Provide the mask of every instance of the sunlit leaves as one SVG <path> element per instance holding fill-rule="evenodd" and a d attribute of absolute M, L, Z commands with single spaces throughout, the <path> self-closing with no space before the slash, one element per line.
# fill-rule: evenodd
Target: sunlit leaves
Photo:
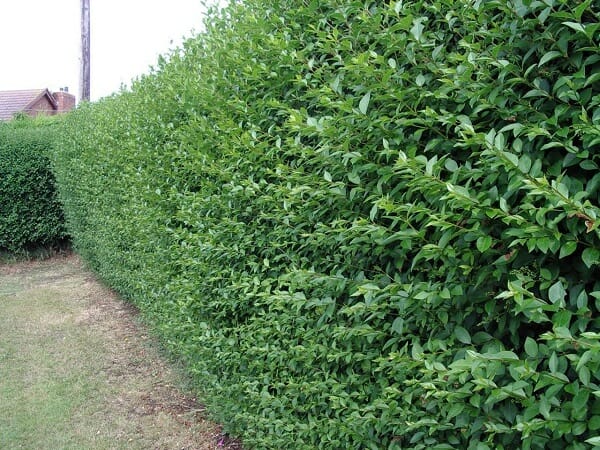
<path fill-rule="evenodd" d="M 359 103 L 359 109 L 362 114 L 367 114 L 371 96 L 371 92 L 369 91 L 362 97 Z"/>
<path fill-rule="evenodd" d="M 78 246 L 107 280 L 144 307 L 172 350 L 187 362 L 216 414 L 255 448 L 407 448 L 483 448 L 587 449 L 598 425 L 600 363 L 597 314 L 600 309 L 597 158 L 599 109 L 597 14 L 590 1 L 480 2 L 262 2 L 250 0 L 229 6 L 223 16 L 212 15 L 205 33 L 189 41 L 154 73 L 135 82 L 132 91 L 78 110 L 66 121 L 64 146 L 58 150 L 58 169 Z"/>

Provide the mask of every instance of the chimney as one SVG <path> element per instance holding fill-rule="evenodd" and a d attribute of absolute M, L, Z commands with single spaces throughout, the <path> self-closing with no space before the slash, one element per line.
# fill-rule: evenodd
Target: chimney
<path fill-rule="evenodd" d="M 53 95 L 57 102 L 57 113 L 66 112 L 72 110 L 75 106 L 76 101 L 75 96 L 68 92 L 68 87 L 62 87 L 59 92 L 54 92 Z"/>

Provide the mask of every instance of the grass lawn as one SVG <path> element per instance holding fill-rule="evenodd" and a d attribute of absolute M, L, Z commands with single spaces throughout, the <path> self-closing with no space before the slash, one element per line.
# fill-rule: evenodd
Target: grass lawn
<path fill-rule="evenodd" d="M 199 449 L 238 449 L 242 447 L 223 436 L 219 426 L 205 419 L 202 406 L 182 388 L 185 380 L 162 356 L 142 325 L 136 320 L 136 311 L 96 280 L 83 266 L 76 256 L 68 255 L 41 261 L 0 264 L 0 449 Z"/>

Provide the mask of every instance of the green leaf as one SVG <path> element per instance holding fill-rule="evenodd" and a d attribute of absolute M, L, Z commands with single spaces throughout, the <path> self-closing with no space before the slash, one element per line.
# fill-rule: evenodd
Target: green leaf
<path fill-rule="evenodd" d="M 563 258 L 572 254 L 577 248 L 577 241 L 571 240 L 572 241 L 568 241 L 562 245 L 560 250 L 559 257 L 559 258 Z"/>
<path fill-rule="evenodd" d="M 482 253 L 486 252 L 490 247 L 492 243 L 492 237 L 490 236 L 481 236 L 477 239 L 476 244 L 476 246 L 478 250 Z"/>
<path fill-rule="evenodd" d="M 574 396 L 573 401 L 573 407 L 577 410 L 587 410 L 587 406 L 590 392 L 586 389 L 580 389 L 578 393 Z"/>
<path fill-rule="evenodd" d="M 523 155 L 519 160 L 519 164 L 518 166 L 521 171 L 526 174 L 530 171 L 532 164 L 531 158 L 527 155 Z"/>
<path fill-rule="evenodd" d="M 375 220 L 378 210 L 379 210 L 378 205 L 377 203 L 373 203 L 373 205 L 370 210 L 369 215 L 370 219 L 373 221 Z"/>
<path fill-rule="evenodd" d="M 555 336 L 559 339 L 565 339 L 570 340 L 572 339 L 572 335 L 569 329 L 565 326 L 559 326 L 554 329 Z"/>
<path fill-rule="evenodd" d="M 515 360 L 519 360 L 518 356 L 514 352 L 510 351 L 503 350 L 496 352 L 487 352 L 478 356 L 482 358 L 489 360 L 499 360 L 506 361 Z"/>
<path fill-rule="evenodd" d="M 600 333 L 592 332 L 584 332 L 580 334 L 582 335 L 581 336 L 586 338 L 587 339 L 596 340 L 600 340 Z M 595 291 L 589 294 L 596 298 L 600 298 L 600 291 Z"/>
<path fill-rule="evenodd" d="M 530 337 L 527 337 L 525 341 L 524 347 L 526 352 L 529 357 L 534 358 L 538 355 L 538 345 L 536 341 Z"/>
<path fill-rule="evenodd" d="M 502 152 L 502 153 L 506 159 L 507 159 L 516 167 L 518 167 L 519 163 L 519 159 L 518 156 L 512 153 L 506 152 Z M 498 135 L 501 136 L 503 135 Z"/>
<path fill-rule="evenodd" d="M 447 170 L 451 172 L 456 172 L 454 171 L 458 170 L 458 164 L 452 159 L 450 158 L 446 159 L 446 160 L 444 165 Z"/>
<path fill-rule="evenodd" d="M 391 326 L 392 331 L 393 331 L 399 334 L 402 334 L 404 325 L 404 319 L 400 317 L 397 317 L 392 324 L 392 328 Z"/>
<path fill-rule="evenodd" d="M 588 361 L 589 363 L 589 361 L 593 355 L 593 352 L 590 350 L 586 350 L 580 358 L 576 366 L 576 370 L 578 371 L 583 367 L 585 366 Z"/>
<path fill-rule="evenodd" d="M 539 410 L 543 417 L 547 420 L 549 419 L 550 412 L 551 408 L 551 405 L 546 396 L 541 396 L 539 403 Z"/>
<path fill-rule="evenodd" d="M 410 31 L 413 36 L 414 36 L 415 40 L 420 41 L 425 27 L 424 28 L 423 22 L 427 21 L 427 17 L 420 17 L 413 20 L 413 26 Z"/>
<path fill-rule="evenodd" d="M 466 198 L 470 198 L 470 194 L 469 190 L 462 186 L 458 185 L 454 185 L 450 183 L 446 183 L 446 187 L 449 192 L 453 193 Z"/>
<path fill-rule="evenodd" d="M 423 349 L 421 345 L 416 341 L 413 344 L 411 351 L 411 355 L 413 359 L 418 360 L 423 360 Z"/>
<path fill-rule="evenodd" d="M 585 442 L 595 446 L 600 446 L 600 436 L 596 437 L 593 437 L 585 440 Z"/>
<path fill-rule="evenodd" d="M 559 280 L 549 288 L 548 295 L 550 301 L 554 304 L 558 302 L 563 302 L 565 297 L 566 293 L 561 281 Z"/>
<path fill-rule="evenodd" d="M 500 209 L 506 213 L 509 213 L 509 208 L 506 200 L 504 197 L 500 197 L 499 201 L 499 205 Z"/>
<path fill-rule="evenodd" d="M 558 51 L 551 51 L 544 54 L 544 55 L 540 60 L 538 64 L 540 67 L 546 63 L 552 60 L 561 56 L 563 55 Z"/>
<path fill-rule="evenodd" d="M 580 5 L 575 8 L 574 9 L 574 16 L 577 20 L 577 21 L 581 22 L 582 17 L 584 13 L 590 6 L 591 0 L 588 0 L 580 2 Z"/>
<path fill-rule="evenodd" d="M 567 26 L 576 31 L 581 32 L 585 34 L 586 31 L 583 25 L 579 23 L 573 22 L 563 22 L 562 24 Z"/>
<path fill-rule="evenodd" d="M 362 98 L 359 103 L 359 111 L 366 116 L 369 105 L 371 97 L 371 93 L 369 90 Z"/>
<path fill-rule="evenodd" d="M 342 92 L 340 88 L 340 82 L 341 80 L 339 75 L 337 75 L 331 83 L 330 86 L 333 91 L 339 94 L 343 93 Z"/>
<path fill-rule="evenodd" d="M 357 173 L 353 172 L 351 172 L 347 174 L 348 180 L 353 183 L 358 185 L 359 183 L 360 185 L 360 177 Z"/>
<path fill-rule="evenodd" d="M 451 405 L 449 410 L 448 411 L 447 418 L 448 420 L 453 418 L 457 416 L 463 411 L 465 407 L 465 403 L 461 402 L 456 402 Z"/>
<path fill-rule="evenodd" d="M 471 337 L 468 331 L 464 328 L 460 326 L 456 326 L 454 330 L 454 334 L 459 341 L 464 344 L 471 344 Z"/>
<path fill-rule="evenodd" d="M 552 12 L 552 8 L 551 7 L 547 7 L 538 15 L 538 19 L 542 24 L 545 22 Z"/>
<path fill-rule="evenodd" d="M 425 173 L 430 176 L 434 175 L 433 174 L 433 169 L 438 160 L 437 156 L 434 156 L 434 157 L 428 160 L 426 164 Z"/>
<path fill-rule="evenodd" d="M 592 193 L 597 191 L 600 187 L 600 172 L 594 175 L 587 183 L 586 187 L 586 191 Z"/>
<path fill-rule="evenodd" d="M 584 87 L 586 87 L 590 85 L 599 80 L 600 80 L 600 72 L 596 72 L 598 73 L 591 74 L 586 80 Z"/>
<path fill-rule="evenodd" d="M 582 253 L 582 259 L 585 265 L 589 268 L 599 263 L 600 253 L 599 249 L 593 248 L 586 248 Z"/>
<path fill-rule="evenodd" d="M 503 132 L 499 132 L 495 135 L 493 143 L 495 148 L 501 151 L 503 155 L 510 158 L 510 157 L 514 157 L 515 158 L 514 165 L 518 165 L 518 157 L 515 155 L 505 152 L 504 150 L 506 146 L 506 139 Z"/>
<path fill-rule="evenodd" d="M 523 98 L 544 97 L 548 97 L 549 95 L 547 92 L 539 89 L 532 89 L 527 92 L 527 93 L 523 95 Z"/>
<path fill-rule="evenodd" d="M 551 373 L 556 373 L 558 369 L 558 358 L 556 354 L 556 352 L 553 352 L 549 360 L 548 366 Z"/>
<path fill-rule="evenodd" d="M 582 290 L 578 296 L 577 297 L 576 301 L 576 305 L 579 309 L 587 307 L 588 301 L 588 296 L 585 290 Z"/>
<path fill-rule="evenodd" d="M 578 436 L 582 434 L 586 431 L 587 427 L 586 423 L 582 422 L 577 422 L 572 425 L 571 432 L 574 436 Z"/>
<path fill-rule="evenodd" d="M 578 375 L 581 382 L 584 386 L 589 386 L 590 384 L 591 376 L 591 372 L 587 366 L 582 366 L 578 371 Z"/>

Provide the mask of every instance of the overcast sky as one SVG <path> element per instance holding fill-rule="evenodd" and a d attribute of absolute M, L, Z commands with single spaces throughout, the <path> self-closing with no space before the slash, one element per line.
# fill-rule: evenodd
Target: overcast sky
<path fill-rule="evenodd" d="M 95 100 L 119 90 L 121 84 L 129 85 L 132 79 L 149 71 L 149 67 L 155 65 L 159 55 L 167 52 L 181 43 L 182 39 L 202 30 L 202 20 L 205 9 L 200 0 L 90 0 L 91 22 L 91 99 Z M 0 90 L 48 88 L 53 92 L 66 85 L 78 98 L 80 53 L 80 0 L 0 0 Z"/>

